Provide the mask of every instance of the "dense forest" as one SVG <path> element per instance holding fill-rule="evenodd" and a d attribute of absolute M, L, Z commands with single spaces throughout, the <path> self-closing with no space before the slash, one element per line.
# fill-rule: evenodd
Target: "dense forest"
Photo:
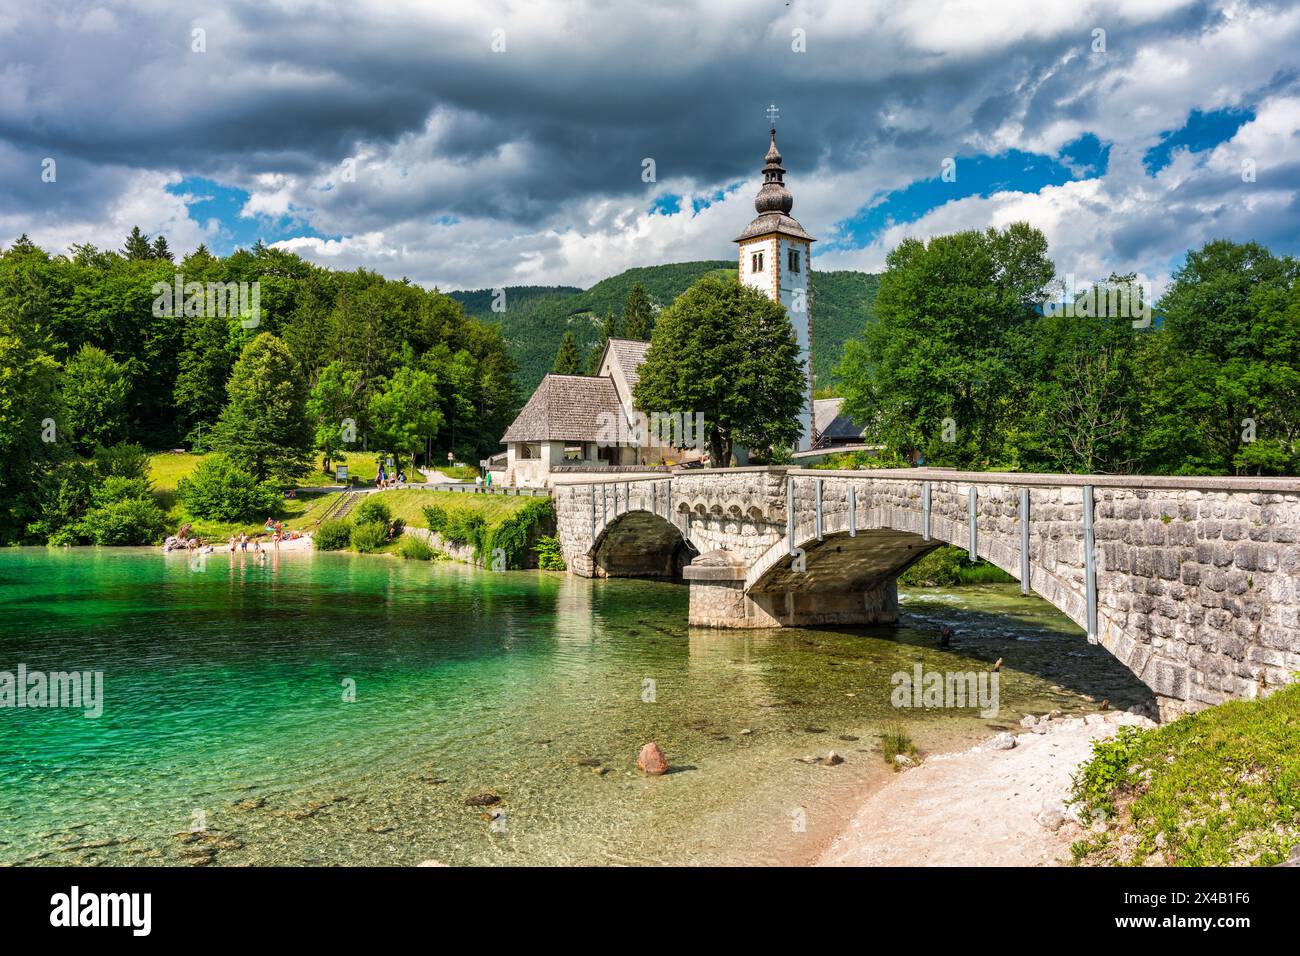
<path fill-rule="evenodd" d="M 90 507 L 88 495 L 109 477 L 137 480 L 140 464 L 131 456 L 88 458 L 126 442 L 149 449 L 199 445 L 225 452 L 257 482 L 304 474 L 312 454 L 367 449 L 445 462 L 447 452 L 469 462 L 499 449 L 499 439 L 520 405 L 513 363 L 497 326 L 466 316 L 460 304 L 443 294 L 363 270 L 340 272 L 313 266 L 295 255 L 261 245 L 219 259 L 202 247 L 176 263 L 163 238 L 151 240 L 135 230 L 120 252 L 76 245 L 67 255 L 50 255 L 22 237 L 0 255 L 0 486 L 4 492 L 0 541 L 48 536 L 59 516 L 41 517 L 43 509 L 80 514 Z M 211 308 L 214 283 L 257 283 L 256 315 L 235 295 Z M 160 304 L 160 291 L 174 288 L 179 276 L 196 291 Z M 78 499 L 64 508 L 58 498 Z"/>

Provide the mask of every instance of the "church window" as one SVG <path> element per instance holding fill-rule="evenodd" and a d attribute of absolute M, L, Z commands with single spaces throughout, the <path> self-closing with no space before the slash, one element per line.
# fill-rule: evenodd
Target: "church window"
<path fill-rule="evenodd" d="M 751 263 L 751 271 L 755 273 L 759 273 L 764 271 L 764 253 L 760 251 L 752 254 Z"/>
<path fill-rule="evenodd" d="M 800 258 L 799 251 L 791 248 L 788 252 L 788 271 L 795 273 L 800 272 Z"/>

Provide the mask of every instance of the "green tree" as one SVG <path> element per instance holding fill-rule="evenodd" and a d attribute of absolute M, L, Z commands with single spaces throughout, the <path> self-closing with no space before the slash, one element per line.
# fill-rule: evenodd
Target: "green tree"
<path fill-rule="evenodd" d="M 38 514 L 37 481 L 60 457 L 66 456 L 66 445 L 60 444 L 58 420 L 63 416 L 57 389 L 59 366 L 47 349 L 49 341 L 36 316 L 38 309 L 0 298 L 0 486 L 5 492 L 0 498 L 0 543 L 12 543 L 22 538 L 27 525 Z"/>
<path fill-rule="evenodd" d="M 154 258 L 154 251 L 147 235 L 142 233 L 138 226 L 134 226 L 125 243 L 122 253 L 126 259 L 140 261 Z"/>
<path fill-rule="evenodd" d="M 314 444 L 323 457 L 322 470 L 329 472 L 332 460 L 356 441 L 360 431 L 362 374 L 358 371 L 346 369 L 340 361 L 334 361 L 323 369 L 311 391 L 307 403 L 307 414 L 313 426 Z"/>
<path fill-rule="evenodd" d="M 710 457 L 715 466 L 729 465 L 735 442 L 746 442 L 762 448 L 792 442 L 798 434 L 798 415 L 802 406 L 806 379 L 798 361 L 798 345 L 783 307 L 731 278 L 707 276 L 699 280 L 661 313 L 633 395 L 637 407 L 645 412 L 703 414 Z"/>
<path fill-rule="evenodd" d="M 257 520 L 276 513 L 280 507 L 280 494 L 270 482 L 257 480 L 252 475 L 221 455 L 212 455 L 204 458 L 190 475 L 180 481 L 177 487 L 177 496 L 191 517 L 228 522 L 239 522 Z"/>
<path fill-rule="evenodd" d="M 297 364 L 283 342 L 272 334 L 263 332 L 244 347 L 227 386 L 229 400 L 213 431 L 213 446 L 260 481 L 270 478 L 292 480 L 304 471 L 311 455 L 312 431 L 306 416 L 306 393 Z"/>
<path fill-rule="evenodd" d="M 404 456 L 414 464 L 414 456 L 424 449 L 428 437 L 436 433 L 442 422 L 437 378 L 428 372 L 405 366 L 398 369 L 371 400 L 369 411 L 373 430 L 379 446 L 399 457 Z"/>
<path fill-rule="evenodd" d="M 650 340 L 652 335 L 653 315 L 650 301 L 642 283 L 638 282 L 629 289 L 623 305 L 622 320 L 623 337 L 630 339 L 644 341 Z"/>
<path fill-rule="evenodd" d="M 1147 341 L 1154 332 L 1134 328 L 1131 318 L 1063 314 L 1044 317 L 1035 326 L 1032 367 L 1039 375 L 1031 387 L 1025 424 L 1016 442 L 1019 460 L 1026 469 L 1080 473 L 1119 473 L 1132 471 L 1136 460 L 1141 422 L 1142 361 Z M 1136 275 L 1114 276 L 1098 287 L 1103 295 L 1108 287 L 1132 288 Z M 1078 301 L 1088 301 L 1084 293 Z"/>
<path fill-rule="evenodd" d="M 1149 384 L 1142 415 L 1150 424 L 1144 436 L 1144 470 L 1197 474 L 1293 472 L 1298 464 L 1296 441 L 1300 425 L 1300 310 L 1297 306 L 1297 262 L 1289 257 L 1276 257 L 1259 244 L 1215 240 L 1190 253 L 1156 308 L 1163 320 L 1158 343 L 1152 348 Z"/>
<path fill-rule="evenodd" d="M 123 436 L 126 426 L 126 401 L 130 384 L 124 370 L 107 352 L 87 343 L 65 364 L 61 378 L 61 389 L 70 439 L 79 452 L 89 452 L 99 445 L 109 445 Z"/>
<path fill-rule="evenodd" d="M 577 345 L 571 331 L 566 331 L 557 354 L 552 373 L 567 375 L 576 375 L 581 374 L 581 361 Z"/>
<path fill-rule="evenodd" d="M 866 328 L 862 342 L 848 342 L 839 371 L 847 413 L 867 426 L 867 439 L 885 444 L 889 454 L 900 457 L 919 455 L 930 464 L 980 468 L 1010 463 L 1011 440 L 1024 413 L 1033 325 L 1054 273 L 1042 232 L 1018 222 L 1003 230 L 973 231 L 934 237 L 928 243 L 908 238 L 890 252 L 875 303 L 876 321 Z"/>
<path fill-rule="evenodd" d="M 602 324 L 601 337 L 591 350 L 588 363 L 588 374 L 593 376 L 599 374 L 600 362 L 606 346 L 611 338 L 618 337 L 617 322 L 611 310 L 606 312 L 605 318 Z"/>
<path fill-rule="evenodd" d="M 151 258 L 159 260 L 164 260 L 169 262 L 173 261 L 173 255 L 169 248 L 166 238 L 160 234 L 155 239 L 151 247 Z"/>

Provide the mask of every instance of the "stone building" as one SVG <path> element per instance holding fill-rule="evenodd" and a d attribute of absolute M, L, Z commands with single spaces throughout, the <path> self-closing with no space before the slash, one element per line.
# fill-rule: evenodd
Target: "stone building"
<path fill-rule="evenodd" d="M 558 468 L 567 471 L 602 471 L 660 465 L 679 457 L 671 449 L 654 443 L 644 428 L 640 428 L 631 392 L 638 381 L 638 370 L 649 348 L 649 342 L 611 338 L 602 353 L 596 376 L 547 374 L 501 440 L 507 447 L 503 483 L 508 486 L 547 487 Z"/>

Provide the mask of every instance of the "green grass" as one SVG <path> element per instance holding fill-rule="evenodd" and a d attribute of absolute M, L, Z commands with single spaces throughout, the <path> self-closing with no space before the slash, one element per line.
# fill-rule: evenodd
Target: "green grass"
<path fill-rule="evenodd" d="M 1231 701 L 1151 730 L 1128 732 L 1094 745 L 1094 756 L 1075 776 L 1075 800 L 1090 818 L 1105 820 L 1107 829 L 1072 847 L 1076 860 L 1086 864 L 1141 864 L 1154 855 L 1161 863 L 1190 866 L 1268 865 L 1282 861 L 1300 840 L 1300 684 L 1294 684 L 1258 701 Z"/>
<path fill-rule="evenodd" d="M 375 495 L 385 503 L 394 517 L 401 518 L 407 525 L 426 528 L 427 524 L 422 510 L 426 505 L 435 504 L 448 511 L 463 510 L 480 513 L 490 527 L 499 524 L 503 519 L 525 507 L 533 498 L 523 497 L 439 491 L 424 489 L 400 489 L 380 492 Z"/>

